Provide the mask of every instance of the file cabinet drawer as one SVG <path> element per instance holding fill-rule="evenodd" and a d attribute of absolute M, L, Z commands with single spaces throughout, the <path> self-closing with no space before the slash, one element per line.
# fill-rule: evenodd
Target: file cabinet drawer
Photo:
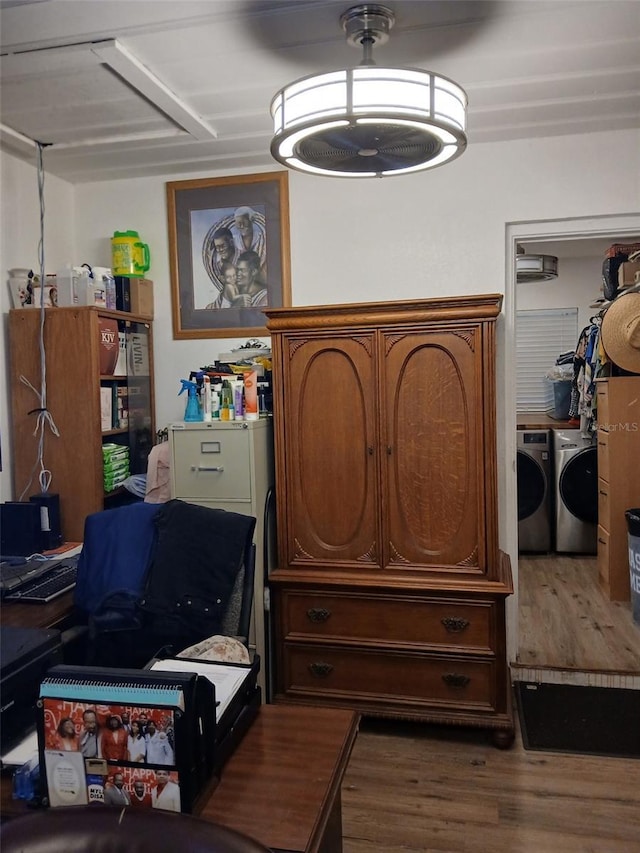
<path fill-rule="evenodd" d="M 197 498 L 211 500 L 251 500 L 251 484 L 250 467 L 248 463 L 249 447 L 249 436 L 247 431 L 240 429 L 235 430 L 215 430 L 209 434 L 202 431 L 192 431 L 176 432 L 173 437 L 174 445 L 173 471 L 174 485 L 174 493 L 184 499 Z"/>
<path fill-rule="evenodd" d="M 494 622 L 495 603 L 425 599 L 412 596 L 379 596 L 360 594 L 353 596 L 323 592 L 313 593 L 288 590 L 283 595 L 285 641 L 312 637 L 364 641 L 386 645 L 462 647 L 477 652 L 490 653 L 493 649 L 492 626 Z"/>
<path fill-rule="evenodd" d="M 490 710 L 495 709 L 495 697 L 492 685 L 496 683 L 495 665 L 493 661 L 473 660 L 458 656 L 434 656 L 415 654 L 396 654 L 387 651 L 339 648 L 319 645 L 284 644 L 284 681 L 285 695 L 292 697 L 311 696 L 328 699 L 347 699 L 356 703 L 372 701 L 383 696 L 390 705 L 413 701 L 442 707 Z"/>

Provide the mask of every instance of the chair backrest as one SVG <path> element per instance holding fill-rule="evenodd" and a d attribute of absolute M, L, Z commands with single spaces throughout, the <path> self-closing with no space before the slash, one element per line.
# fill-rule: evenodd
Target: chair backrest
<path fill-rule="evenodd" d="M 156 809 L 116 808 L 100 805 L 52 809 L 19 817 L 2 824 L 0 831 L 2 853 L 86 853 L 95 849 L 105 853 L 173 853 L 185 849 L 192 853 L 269 853 L 268 849 L 249 837 L 228 828 L 184 814 L 171 813 Z M 250 824 L 250 809 L 247 809 L 247 819 Z"/>
<path fill-rule="evenodd" d="M 153 524 L 155 535 L 145 574 L 144 587 L 139 592 L 117 588 L 108 589 L 108 578 L 121 576 L 127 572 L 127 553 L 105 541 L 97 553 L 116 564 L 105 573 L 101 564 L 90 563 L 87 568 L 107 577 L 101 592 L 112 593 L 103 596 L 101 606 L 90 613 L 91 642 L 86 661 L 94 665 L 141 667 L 162 648 L 174 653 L 215 634 L 221 633 L 238 638 L 247 646 L 253 598 L 255 567 L 255 548 L 253 542 L 256 518 L 174 500 L 160 505 L 141 505 L 153 508 Z M 107 537 L 117 535 L 120 526 L 109 525 L 106 529 Z M 139 560 L 135 572 L 137 578 L 143 567 Z M 133 511 L 140 505 L 122 509 Z"/>
<path fill-rule="evenodd" d="M 242 567 L 238 573 L 227 607 L 221 621 L 221 633 L 226 636 L 238 637 L 247 647 L 254 594 L 255 564 L 256 558 L 256 545 L 251 541 L 246 548 Z"/>

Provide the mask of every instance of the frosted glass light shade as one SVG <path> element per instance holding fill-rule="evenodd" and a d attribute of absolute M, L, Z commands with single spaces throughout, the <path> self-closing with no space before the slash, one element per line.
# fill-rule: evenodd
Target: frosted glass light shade
<path fill-rule="evenodd" d="M 455 158 L 465 150 L 467 97 L 463 89 L 451 80 L 427 71 L 413 69 L 360 66 L 355 68 L 308 76 L 295 81 L 278 92 L 270 103 L 275 132 L 270 151 L 275 159 L 291 168 L 318 174 L 354 177 L 381 176 L 432 168 Z"/>

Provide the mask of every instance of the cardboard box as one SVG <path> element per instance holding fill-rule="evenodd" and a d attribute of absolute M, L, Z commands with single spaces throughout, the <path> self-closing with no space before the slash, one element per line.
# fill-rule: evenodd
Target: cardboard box
<path fill-rule="evenodd" d="M 635 284 L 636 278 L 636 273 L 640 272 L 640 262 L 632 262 L 628 261 L 621 264 L 618 270 L 618 287 L 624 287 Z"/>
<path fill-rule="evenodd" d="M 154 315 L 153 281 L 145 279 L 129 278 L 130 304 L 130 309 L 131 313 L 147 318 L 153 319 Z"/>

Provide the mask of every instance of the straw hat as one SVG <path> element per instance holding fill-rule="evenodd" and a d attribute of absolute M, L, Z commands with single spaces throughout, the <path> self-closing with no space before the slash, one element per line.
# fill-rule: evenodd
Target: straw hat
<path fill-rule="evenodd" d="M 626 371 L 640 374 L 640 293 L 631 293 L 622 295 L 615 299 L 604 315 L 601 328 L 602 344 L 608 356 L 614 364 Z"/>

